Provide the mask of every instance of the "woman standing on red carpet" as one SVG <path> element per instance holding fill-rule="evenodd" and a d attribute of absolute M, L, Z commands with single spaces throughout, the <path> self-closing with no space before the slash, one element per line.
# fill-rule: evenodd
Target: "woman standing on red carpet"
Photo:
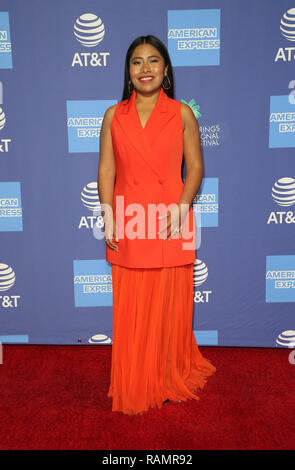
<path fill-rule="evenodd" d="M 202 181 L 203 169 L 199 129 L 195 116 L 189 106 L 174 99 L 174 91 L 172 65 L 165 45 L 153 35 L 137 37 L 127 50 L 125 62 L 125 80 L 122 101 L 106 110 L 102 125 L 100 139 L 100 158 L 98 172 L 98 188 L 105 228 L 106 260 L 112 264 L 113 302 L 113 333 L 111 379 L 108 396 L 112 398 L 112 410 L 130 414 L 141 414 L 151 407 L 161 408 L 166 401 L 179 402 L 199 398 L 194 392 L 205 385 L 208 376 L 212 375 L 216 370 L 212 363 L 201 355 L 192 328 L 193 302 L 193 269 L 195 258 L 195 226 L 192 203 Z M 186 176 L 184 184 L 180 175 L 184 155 L 186 167 Z"/>

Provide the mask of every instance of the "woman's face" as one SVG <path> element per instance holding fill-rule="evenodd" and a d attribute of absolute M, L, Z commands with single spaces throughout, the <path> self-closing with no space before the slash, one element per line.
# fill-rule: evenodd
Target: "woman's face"
<path fill-rule="evenodd" d="M 136 47 L 131 57 L 129 65 L 129 71 L 131 80 L 136 90 L 145 93 L 154 91 L 160 88 L 165 74 L 167 73 L 168 65 L 165 68 L 164 59 L 157 49 L 152 45 L 145 43 Z M 147 80 L 143 80 L 145 76 Z"/>

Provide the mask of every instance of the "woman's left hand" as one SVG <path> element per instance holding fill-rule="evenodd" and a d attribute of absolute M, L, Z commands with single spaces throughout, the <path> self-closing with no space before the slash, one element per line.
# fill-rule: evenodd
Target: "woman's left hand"
<path fill-rule="evenodd" d="M 163 238 L 172 238 L 178 231 L 180 239 L 182 235 L 182 226 L 186 216 L 189 210 L 189 204 L 175 204 L 172 208 L 165 213 L 158 217 L 160 220 L 168 216 L 167 224 L 161 228 L 158 233 L 162 232 L 168 228 L 167 235 Z"/>

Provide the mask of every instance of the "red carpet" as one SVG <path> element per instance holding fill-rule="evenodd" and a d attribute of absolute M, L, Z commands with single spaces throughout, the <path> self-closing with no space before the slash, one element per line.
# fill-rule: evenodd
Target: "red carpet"
<path fill-rule="evenodd" d="M 141 416 L 128 416 L 111 410 L 111 398 L 106 397 L 110 379 L 111 346 L 57 346 L 3 345 L 3 363 L 0 367 L 0 449 L 122 449 L 173 450 L 211 449 L 295 449 L 294 423 L 295 407 L 295 366 L 288 362 L 289 349 L 205 347 L 200 347 L 201 352 L 218 368 L 216 374 L 209 378 L 205 388 L 199 392 L 200 401 L 190 400 L 184 403 L 167 403 L 160 409 L 151 409 Z"/>

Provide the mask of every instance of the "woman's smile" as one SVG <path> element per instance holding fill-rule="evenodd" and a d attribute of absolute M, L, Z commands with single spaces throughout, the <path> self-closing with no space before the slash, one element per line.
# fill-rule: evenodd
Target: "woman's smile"
<path fill-rule="evenodd" d="M 138 79 L 142 82 L 148 82 L 152 81 L 154 77 L 152 76 L 144 76 L 146 77 L 141 77 Z"/>

